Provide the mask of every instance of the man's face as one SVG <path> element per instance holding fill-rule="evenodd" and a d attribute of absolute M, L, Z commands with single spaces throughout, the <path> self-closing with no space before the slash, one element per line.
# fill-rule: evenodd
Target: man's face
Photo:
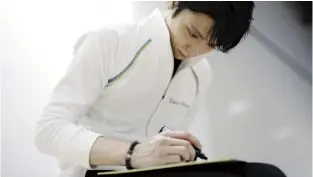
<path fill-rule="evenodd" d="M 210 52 L 214 48 L 209 47 L 208 43 L 210 35 L 209 32 L 213 24 L 213 20 L 207 15 L 201 13 L 193 12 L 187 9 L 183 9 L 178 15 L 173 18 L 169 17 L 166 22 L 169 29 L 170 34 L 173 53 L 175 58 L 181 60 L 186 59 L 204 54 Z"/>

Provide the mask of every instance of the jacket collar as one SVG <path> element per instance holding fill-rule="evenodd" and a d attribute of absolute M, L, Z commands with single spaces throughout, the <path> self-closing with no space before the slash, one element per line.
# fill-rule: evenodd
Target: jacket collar
<path fill-rule="evenodd" d="M 159 9 L 155 9 L 148 18 L 147 18 L 143 20 L 138 23 L 138 32 L 137 34 L 140 40 L 140 42 L 144 43 L 147 40 L 151 39 L 153 43 L 157 43 L 158 48 L 154 49 L 158 52 L 154 53 L 160 57 L 168 57 L 173 60 L 173 54 L 170 41 L 170 34 L 163 15 L 160 11 Z M 192 67 L 197 64 L 205 57 L 195 57 L 189 59 L 183 60 L 179 69 L 179 70 Z"/>
<path fill-rule="evenodd" d="M 155 54 L 161 54 L 165 52 L 165 51 L 169 52 L 167 51 L 173 52 L 170 50 L 164 50 L 165 47 L 171 49 L 170 39 L 170 35 L 165 22 L 164 18 L 159 9 L 155 9 L 148 17 L 138 23 L 137 30 L 137 38 L 141 44 L 150 39 L 153 41 L 151 42 L 158 45 L 155 46 L 159 46 L 159 47 L 155 49 L 159 51 L 159 52 Z"/>

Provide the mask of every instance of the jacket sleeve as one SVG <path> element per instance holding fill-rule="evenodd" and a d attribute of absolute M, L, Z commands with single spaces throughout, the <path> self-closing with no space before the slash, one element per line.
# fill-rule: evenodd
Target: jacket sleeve
<path fill-rule="evenodd" d="M 115 35 L 111 35 L 107 40 L 97 32 L 90 32 L 83 36 L 76 44 L 73 60 L 68 69 L 65 75 L 57 85 L 53 92 L 47 105 L 43 111 L 40 119 L 37 124 L 35 139 L 35 144 L 40 152 L 54 156 L 61 161 L 74 163 L 91 169 L 89 159 L 90 151 L 92 146 L 100 134 L 90 131 L 84 127 L 78 125 L 79 118 L 85 115 L 89 109 L 101 94 L 103 89 L 106 85 L 108 80 L 109 67 L 116 51 L 116 40 L 111 37 Z"/>

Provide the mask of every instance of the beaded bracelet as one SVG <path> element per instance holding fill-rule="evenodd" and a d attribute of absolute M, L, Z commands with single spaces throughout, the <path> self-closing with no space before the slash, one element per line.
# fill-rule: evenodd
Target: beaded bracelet
<path fill-rule="evenodd" d="M 127 154 L 125 161 L 126 167 L 128 170 L 133 169 L 134 169 L 131 165 L 131 156 L 133 153 L 134 149 L 136 145 L 140 144 L 139 141 L 134 141 L 130 146 L 128 151 Z"/>

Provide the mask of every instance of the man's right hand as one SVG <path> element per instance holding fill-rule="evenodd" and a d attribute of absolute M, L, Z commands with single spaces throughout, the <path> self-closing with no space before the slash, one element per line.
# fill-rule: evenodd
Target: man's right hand
<path fill-rule="evenodd" d="M 178 163 L 188 161 L 193 161 L 195 158 L 195 151 L 192 145 L 196 146 L 197 148 L 201 149 L 202 147 L 198 139 L 191 134 L 187 132 L 177 131 L 166 131 L 168 132 L 163 132 L 155 136 L 151 139 L 136 146 L 133 153 L 131 157 L 131 164 L 133 168 L 142 168 L 170 164 Z"/>

